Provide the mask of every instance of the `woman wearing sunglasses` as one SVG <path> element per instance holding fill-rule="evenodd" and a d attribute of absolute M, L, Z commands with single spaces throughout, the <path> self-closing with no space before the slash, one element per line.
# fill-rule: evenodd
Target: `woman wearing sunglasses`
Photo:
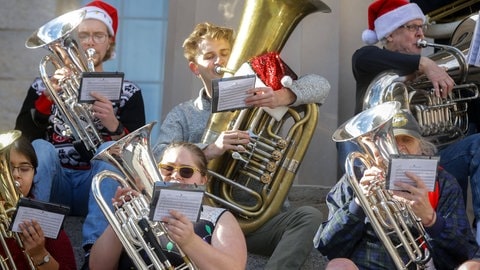
<path fill-rule="evenodd" d="M 30 269 L 27 262 L 26 255 L 30 257 L 32 263 L 39 269 L 77 269 L 72 246 L 69 238 L 63 229 L 60 232 L 57 239 L 45 238 L 39 223 L 35 220 L 24 220 L 18 225 L 22 232 L 18 234 L 23 244 L 23 250 L 13 238 L 5 238 L 10 252 L 17 269 Z M 37 157 L 34 149 L 30 142 L 24 137 L 21 137 L 13 142 L 7 155 L 10 165 L 12 179 L 17 184 L 22 195 L 33 199 L 32 192 L 34 188 L 34 177 L 38 163 Z M 5 256 L 3 251 L 0 247 L 0 255 Z"/>
<path fill-rule="evenodd" d="M 182 213 L 174 209 L 169 211 L 170 216 L 163 217 L 162 220 L 165 224 L 169 235 L 199 269 L 246 269 L 247 251 L 244 237 L 240 227 L 234 216 L 228 210 L 203 205 L 199 221 L 194 224 Z M 205 156 L 199 148 L 193 144 L 184 142 L 170 144 L 165 150 L 158 166 L 163 180 L 167 182 L 176 182 L 186 184 L 204 185 L 207 180 L 207 161 Z M 91 250 L 89 261 L 90 268 L 95 268 L 99 266 L 103 269 L 129 269 L 128 266 L 133 266 L 111 226 L 108 226 L 100 238 L 96 241 Z M 118 188 L 114 200 L 119 202 L 121 196 L 126 194 L 132 189 L 128 188 Z M 169 252 L 166 257 L 172 262 L 176 262 L 177 258 L 170 258 Z"/>

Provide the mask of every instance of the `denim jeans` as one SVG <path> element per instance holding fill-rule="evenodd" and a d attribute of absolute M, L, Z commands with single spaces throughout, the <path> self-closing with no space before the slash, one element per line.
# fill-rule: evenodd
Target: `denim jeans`
<path fill-rule="evenodd" d="M 468 136 L 457 142 L 451 144 L 439 150 L 440 157 L 440 165 L 448 172 L 456 178 L 462 188 L 465 202 L 466 202 L 466 198 L 468 185 L 468 180 L 470 180 L 470 186 L 472 194 L 472 206 L 476 221 L 480 220 L 480 167 L 479 169 L 480 161 L 480 133 L 476 133 Z"/>
<path fill-rule="evenodd" d="M 78 170 L 62 167 L 59 158 L 58 153 L 55 148 L 49 141 L 38 139 L 31 142 L 38 157 L 39 164 L 37 170 L 34 180 L 34 185 L 33 194 L 36 199 L 66 205 L 70 207 L 70 215 L 79 216 L 86 216 L 88 209 L 88 202 L 92 179 L 97 173 L 105 169 L 112 170 L 113 166 L 105 162 L 94 159 L 91 163 L 92 166 L 90 170 Z M 100 150 L 111 144 L 110 142 L 101 145 Z"/>

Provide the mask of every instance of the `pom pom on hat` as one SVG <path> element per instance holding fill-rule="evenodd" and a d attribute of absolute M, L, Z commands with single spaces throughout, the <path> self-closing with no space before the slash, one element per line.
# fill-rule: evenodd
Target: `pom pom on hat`
<path fill-rule="evenodd" d="M 109 32 L 114 38 L 117 32 L 118 24 L 118 18 L 117 9 L 109 4 L 102 1 L 96 0 L 89 3 L 84 7 L 82 9 L 87 11 L 84 19 L 96 19 L 102 21 L 106 25 Z"/>
<path fill-rule="evenodd" d="M 364 30 L 362 34 L 362 39 L 365 44 L 372 45 L 376 43 L 390 34 L 399 27 L 412 20 L 421 19 L 424 24 L 426 20 L 422 11 L 416 3 L 410 3 L 406 0 L 376 0 L 368 7 L 368 29 Z"/>

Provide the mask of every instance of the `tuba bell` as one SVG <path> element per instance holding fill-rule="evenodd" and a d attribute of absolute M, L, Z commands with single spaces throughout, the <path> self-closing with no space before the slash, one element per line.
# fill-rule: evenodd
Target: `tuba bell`
<path fill-rule="evenodd" d="M 202 139 L 203 143 L 209 144 L 215 141 L 219 134 L 225 130 L 250 130 L 252 139 L 245 152 L 228 152 L 221 157 L 209 162 L 210 178 L 206 187 L 206 194 L 211 204 L 220 205 L 232 211 L 236 216 L 244 233 L 254 231 L 279 211 L 288 193 L 315 129 L 318 119 L 318 104 L 307 104 L 294 109 L 290 107 L 282 120 L 276 121 L 261 108 L 244 109 L 240 111 L 215 113 L 211 115 Z M 331 9 L 320 0 L 306 0 L 296 1 L 282 0 L 268 1 L 246 0 L 237 37 L 232 49 L 231 55 L 225 68 L 216 72 L 234 72 L 247 60 L 264 53 L 281 51 L 287 39 L 299 21 L 309 14 L 315 12 L 329 13 Z M 293 120 L 293 124 L 284 137 L 277 134 L 284 129 L 283 124 L 288 120 Z M 245 203 L 235 197 L 236 190 L 247 195 L 247 200 L 254 203 Z"/>
<path fill-rule="evenodd" d="M 18 184 L 13 179 L 11 173 L 10 163 L 7 159 L 8 152 L 10 149 L 10 145 L 14 142 L 21 136 L 21 132 L 17 130 L 13 130 L 5 133 L 0 134 L 0 203 L 0 240 L 1 250 L 5 257 L 0 256 L 0 264 L 1 268 L 6 270 L 10 269 L 13 270 L 17 269 L 16 264 L 12 255 L 9 250 L 7 243 L 4 239 L 14 239 L 18 246 L 23 249 L 23 243 L 18 234 L 9 230 L 16 207 L 18 201 L 22 195 L 18 188 Z M 24 252 L 25 257 L 31 269 L 37 269 L 30 257 Z"/>
<path fill-rule="evenodd" d="M 197 269 L 176 243 L 170 238 L 163 223 L 149 220 L 150 203 L 153 195 L 154 182 L 162 179 L 152 154 L 149 143 L 151 130 L 155 121 L 134 131 L 101 151 L 92 158 L 96 160 L 102 160 L 115 166 L 124 176 L 112 171 L 105 170 L 95 175 L 92 181 L 92 192 L 96 201 L 128 254 L 138 269 L 173 269 L 177 270 L 184 269 Z M 123 187 L 129 187 L 138 192 L 138 196 L 129 193 L 130 200 L 126 200 L 121 207 L 115 206 L 114 214 L 110 209 L 109 205 L 102 196 L 100 187 L 102 181 L 106 178 L 111 178 L 115 180 Z M 159 243 L 171 243 L 176 251 L 181 255 L 183 262 L 174 268 L 173 263 L 169 261 Z M 140 252 L 144 252 L 149 259 L 145 260 Z"/>
<path fill-rule="evenodd" d="M 30 49 L 35 49 L 41 47 L 48 49 L 52 54 L 44 56 L 40 62 L 39 68 L 40 74 L 48 92 L 59 111 L 60 119 L 54 119 L 58 126 L 62 126 L 62 135 L 67 136 L 72 136 L 75 138 L 74 145 L 79 154 L 90 161 L 96 150 L 103 140 L 97 129 L 93 120 L 94 118 L 89 104 L 81 103 L 80 105 L 77 101 L 81 77 L 83 72 L 93 72 L 95 69 L 93 61 L 94 49 L 90 48 L 85 52 L 79 47 L 76 40 L 72 37 L 72 33 L 84 19 L 86 11 L 82 10 L 76 10 L 64 14 L 48 22 L 35 31 L 26 41 L 25 46 Z M 73 73 L 58 84 L 62 88 L 58 93 L 50 79 L 47 69 L 47 64 L 51 64 L 55 69 L 66 67 Z"/>
<path fill-rule="evenodd" d="M 351 152 L 348 156 L 345 163 L 346 175 L 352 188 L 372 226 L 377 236 L 381 240 L 397 269 L 407 269 L 411 265 L 417 265 L 421 270 L 430 259 L 429 244 L 426 240 L 427 236 L 421 221 L 413 212 L 408 205 L 395 199 L 385 187 L 385 181 L 380 179 L 374 181 L 369 185 L 367 195 L 362 190 L 354 170 L 354 164 L 357 159 L 367 167 L 376 166 L 383 170 L 383 177 L 387 171 L 389 156 L 398 152 L 391 127 L 393 117 L 400 108 L 400 103 L 396 101 L 389 101 L 364 111 L 358 114 L 343 124 L 334 132 L 332 139 L 337 142 L 353 141 L 360 147 L 360 152 Z"/>

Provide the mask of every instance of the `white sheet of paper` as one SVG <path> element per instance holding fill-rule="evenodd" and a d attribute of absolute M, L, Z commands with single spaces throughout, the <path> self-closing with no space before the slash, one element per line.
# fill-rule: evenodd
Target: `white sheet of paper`
<path fill-rule="evenodd" d="M 112 101 L 117 101 L 120 96 L 121 87 L 123 79 L 120 77 L 83 77 L 82 80 L 82 86 L 79 98 L 80 102 L 96 101 L 90 94 L 92 92 L 97 92 L 101 94 L 107 98 Z"/>
<path fill-rule="evenodd" d="M 434 158 L 433 159 L 413 158 L 393 158 L 390 163 L 390 168 L 389 181 L 388 189 L 393 190 L 399 190 L 401 189 L 393 184 L 397 182 L 402 182 L 409 183 L 414 185 L 415 182 L 406 176 L 404 172 L 411 172 L 416 174 L 423 180 L 429 191 L 433 191 L 434 190 L 437 171 L 438 159 Z"/>
<path fill-rule="evenodd" d="M 25 220 L 29 221 L 33 219 L 38 221 L 44 233 L 45 237 L 56 239 L 57 237 L 64 219 L 65 215 L 47 211 L 28 207 L 20 206 L 17 211 L 16 217 L 12 226 L 12 231 L 17 232 L 21 232 L 21 231 L 18 225 Z"/>
<path fill-rule="evenodd" d="M 182 213 L 188 217 L 192 222 L 196 222 L 201 208 L 201 204 L 203 199 L 203 192 L 195 191 L 182 190 L 170 189 L 161 189 L 160 191 L 158 200 L 154 211 L 153 220 L 158 222 L 163 217 L 170 216 L 169 211 L 172 210 L 176 210 Z"/>
<path fill-rule="evenodd" d="M 249 77 L 243 77 L 238 79 L 224 80 L 218 82 L 218 98 L 217 111 L 222 111 L 239 108 L 243 108 L 247 107 L 245 103 L 245 99 L 252 94 L 247 94 L 247 90 L 254 88 L 255 84 L 255 76 Z"/>

